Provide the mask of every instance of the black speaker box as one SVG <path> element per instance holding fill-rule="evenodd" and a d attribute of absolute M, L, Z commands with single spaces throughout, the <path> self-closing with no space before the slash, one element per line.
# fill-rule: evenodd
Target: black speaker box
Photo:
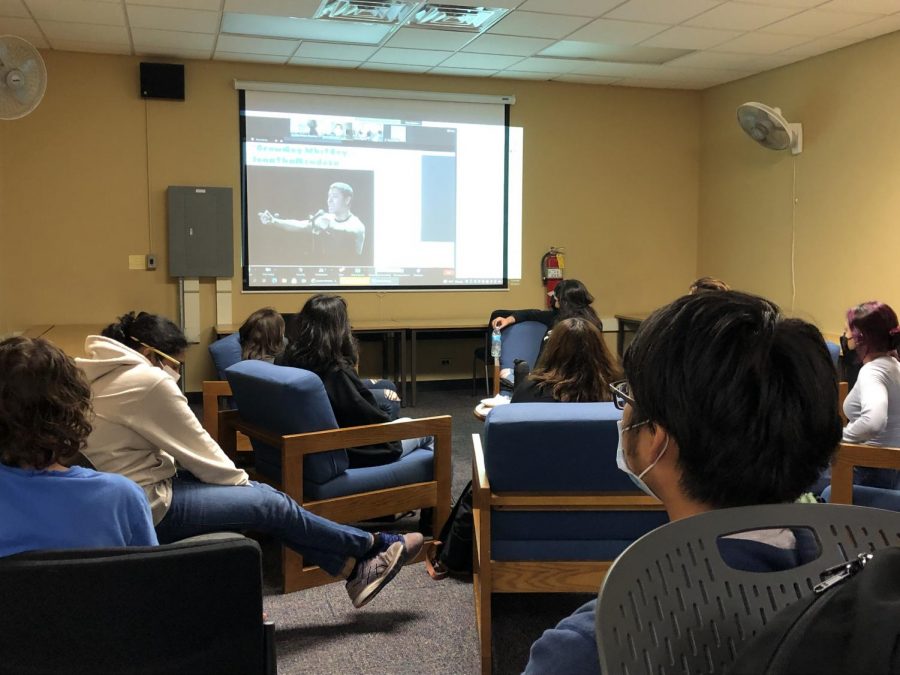
<path fill-rule="evenodd" d="M 172 64 L 141 62 L 140 67 L 140 89 L 142 98 L 180 100 L 185 100 L 184 77 L 184 64 Z"/>

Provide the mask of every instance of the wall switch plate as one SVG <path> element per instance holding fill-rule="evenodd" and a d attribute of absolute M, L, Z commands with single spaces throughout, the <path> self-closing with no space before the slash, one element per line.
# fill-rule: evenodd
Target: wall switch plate
<path fill-rule="evenodd" d="M 146 270 L 155 270 L 157 267 L 157 258 L 155 254 L 150 253 L 146 255 Z"/>

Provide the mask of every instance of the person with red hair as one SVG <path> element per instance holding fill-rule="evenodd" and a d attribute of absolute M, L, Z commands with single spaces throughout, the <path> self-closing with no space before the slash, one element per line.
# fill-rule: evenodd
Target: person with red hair
<path fill-rule="evenodd" d="M 900 363 L 897 350 L 900 345 L 900 326 L 897 315 L 889 305 L 870 300 L 847 311 L 848 343 L 862 363 L 857 380 L 844 402 L 843 411 L 849 422 L 843 431 L 842 441 L 849 443 L 863 443 L 877 446 L 900 447 Z M 895 489 L 900 488 L 900 474 L 897 470 L 856 467 L 854 480 L 856 484 Z"/>

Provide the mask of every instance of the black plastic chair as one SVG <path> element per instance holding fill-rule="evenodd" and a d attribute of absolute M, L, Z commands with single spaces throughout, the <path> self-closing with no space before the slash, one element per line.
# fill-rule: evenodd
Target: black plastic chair
<path fill-rule="evenodd" d="M 811 594 L 825 568 L 855 559 L 857 555 L 900 544 L 900 513 L 861 507 L 827 504 L 790 504 L 757 506 L 713 511 L 670 523 L 643 536 L 620 555 L 605 578 L 599 594 L 596 625 L 601 672 L 633 675 L 667 673 L 725 673 L 742 647 L 781 609 Z M 721 535 L 745 531 L 784 527 L 813 530 L 822 552 L 816 560 L 790 570 L 767 573 L 741 571 L 728 567 L 719 555 L 716 540 Z"/>
<path fill-rule="evenodd" d="M 206 535 L 165 546 L 151 547 L 34 551 L 0 559 L 0 672 L 49 675 L 128 675 L 220 673 L 275 675 L 274 624 L 263 622 L 261 555 L 257 543 L 237 534 Z"/>

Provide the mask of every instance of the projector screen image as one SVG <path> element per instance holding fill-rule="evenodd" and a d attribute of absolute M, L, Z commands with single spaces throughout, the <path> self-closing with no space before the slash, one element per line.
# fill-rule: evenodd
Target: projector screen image
<path fill-rule="evenodd" d="M 420 289 L 505 288 L 509 279 L 508 243 L 511 226 L 520 241 L 521 185 L 521 134 L 508 134 L 505 105 L 479 105 L 285 93 L 241 91 L 244 290 L 273 290 L 375 288 Z M 515 181 L 514 198 L 507 196 L 511 177 Z M 515 153 L 510 153 L 510 137 L 518 140 Z"/>

